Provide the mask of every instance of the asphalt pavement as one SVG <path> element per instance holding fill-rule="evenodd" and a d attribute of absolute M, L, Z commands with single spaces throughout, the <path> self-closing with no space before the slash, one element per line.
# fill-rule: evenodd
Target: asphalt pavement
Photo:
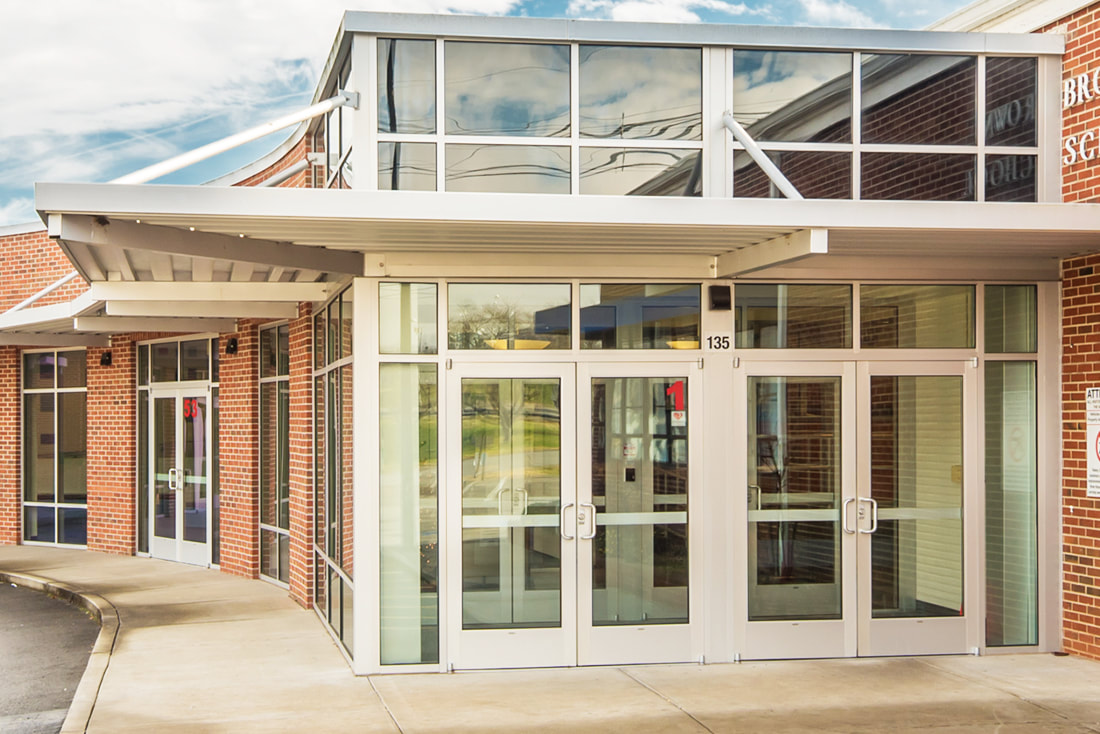
<path fill-rule="evenodd" d="M 100 629 L 99 623 L 83 609 L 40 592 L 4 583 L 0 585 L 0 732 L 7 734 L 55 734 L 60 730 Z"/>

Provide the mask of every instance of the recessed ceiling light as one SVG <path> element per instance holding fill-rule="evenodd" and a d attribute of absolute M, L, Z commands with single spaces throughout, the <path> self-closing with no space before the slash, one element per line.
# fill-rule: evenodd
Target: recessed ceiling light
<path fill-rule="evenodd" d="M 189 227 L 190 232 L 191 231 L 195 231 L 195 227 L 194 228 L 193 226 Z"/>

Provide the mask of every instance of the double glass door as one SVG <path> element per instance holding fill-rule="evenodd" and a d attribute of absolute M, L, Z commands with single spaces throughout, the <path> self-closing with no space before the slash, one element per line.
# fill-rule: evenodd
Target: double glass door
<path fill-rule="evenodd" d="M 461 365 L 450 372 L 449 449 L 451 498 L 448 508 L 449 659 L 459 668 L 677 661 L 692 660 L 699 641 L 693 638 L 689 533 L 690 369 L 682 365 L 583 367 L 565 365 Z"/>
<path fill-rule="evenodd" d="M 211 531 L 209 486 L 211 431 L 208 389 L 185 389 L 157 390 L 150 393 L 149 447 L 150 495 L 149 506 L 150 552 L 153 557 L 199 565 L 210 565 L 210 535 Z"/>
<path fill-rule="evenodd" d="M 894 362 L 751 364 L 742 367 L 746 416 L 744 545 L 746 549 L 745 626 L 742 635 L 744 657 L 763 658 L 950 653 L 964 653 L 976 643 L 967 602 L 976 598 L 962 569 L 976 567 L 973 540 L 966 540 L 967 494 L 975 468 L 974 391 L 965 362 L 893 363 Z"/>

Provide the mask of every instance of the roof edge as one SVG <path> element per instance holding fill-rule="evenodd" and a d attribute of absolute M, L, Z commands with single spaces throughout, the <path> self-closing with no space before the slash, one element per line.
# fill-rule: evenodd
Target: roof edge
<path fill-rule="evenodd" d="M 40 221 L 32 221 L 12 225 L 0 226 L 0 237 L 12 236 L 36 232 L 45 231 L 47 227 Z"/>

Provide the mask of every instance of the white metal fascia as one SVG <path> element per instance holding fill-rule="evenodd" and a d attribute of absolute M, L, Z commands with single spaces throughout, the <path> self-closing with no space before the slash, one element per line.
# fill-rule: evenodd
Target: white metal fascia
<path fill-rule="evenodd" d="M 592 20 L 387 13 L 348 11 L 344 17 L 343 33 L 364 33 L 372 35 L 488 39 L 504 39 L 596 43 L 627 43 L 675 45 L 734 46 L 742 48 L 802 49 L 826 50 L 834 49 L 888 51 L 1031 54 L 1062 54 L 1065 46 L 1058 37 L 1000 33 L 990 34 L 908 30 L 763 26 L 735 24 L 620 22 Z"/>
<path fill-rule="evenodd" d="M 95 298 L 105 301 L 155 301 L 202 302 L 232 301 L 241 302 L 314 302 L 326 300 L 334 284 L 323 282 L 312 283 L 224 282 L 201 283 L 183 282 L 98 282 L 90 284 L 89 293 Z"/>
<path fill-rule="evenodd" d="M 216 302 L 142 301 L 105 301 L 104 311 L 110 316 L 152 318 L 176 318 L 183 312 L 194 318 L 235 318 L 292 319 L 298 316 L 298 304 L 287 302 L 255 302 L 221 301 Z"/>
<path fill-rule="evenodd" d="M 426 192 L 182 186 L 114 186 L 102 184 L 36 184 L 36 203 L 43 212 L 100 214 L 109 217 L 172 219 L 204 218 L 233 226 L 252 220 L 275 226 L 287 222 L 312 224 L 325 230 L 374 222 L 423 222 L 703 226 L 797 229 L 812 228 L 1027 231 L 1100 232 L 1100 204 L 816 200 L 744 199 L 673 197 L 554 196 L 531 194 L 473 194 Z M 319 257 L 326 251 L 308 248 Z"/>
<path fill-rule="evenodd" d="M 273 241 L 144 224 L 113 218 L 74 214 L 50 214 L 49 219 L 50 237 L 67 242 L 127 249 L 245 263 L 275 265 L 295 269 L 314 269 L 347 275 L 361 275 L 363 271 L 362 256 L 355 253 Z"/>
<path fill-rule="evenodd" d="M 76 332 L 116 333 L 139 332 L 216 333 L 233 332 L 236 328 L 235 318 L 140 317 L 85 316 L 75 318 L 73 326 Z"/>
<path fill-rule="evenodd" d="M 828 250 L 828 231 L 823 229 L 804 229 L 785 236 L 718 256 L 715 260 L 715 278 L 732 277 L 791 262 L 816 254 L 826 254 Z"/>
<path fill-rule="evenodd" d="M 8 345 L 34 347 L 106 347 L 110 345 L 110 339 L 108 335 L 88 334 L 34 333 L 16 332 L 14 333 L 0 333 L 0 345 Z"/>
<path fill-rule="evenodd" d="M 978 0 L 928 26 L 925 30 L 936 31 L 972 31 L 1003 33 L 1027 33 L 1064 18 L 1093 3 L 1093 0 Z"/>
<path fill-rule="evenodd" d="M 95 309 L 100 304 L 87 290 L 70 301 L 51 305 L 27 308 L 17 311 L 10 311 L 0 315 L 0 330 L 18 328 L 23 328 L 66 320 Z"/>

